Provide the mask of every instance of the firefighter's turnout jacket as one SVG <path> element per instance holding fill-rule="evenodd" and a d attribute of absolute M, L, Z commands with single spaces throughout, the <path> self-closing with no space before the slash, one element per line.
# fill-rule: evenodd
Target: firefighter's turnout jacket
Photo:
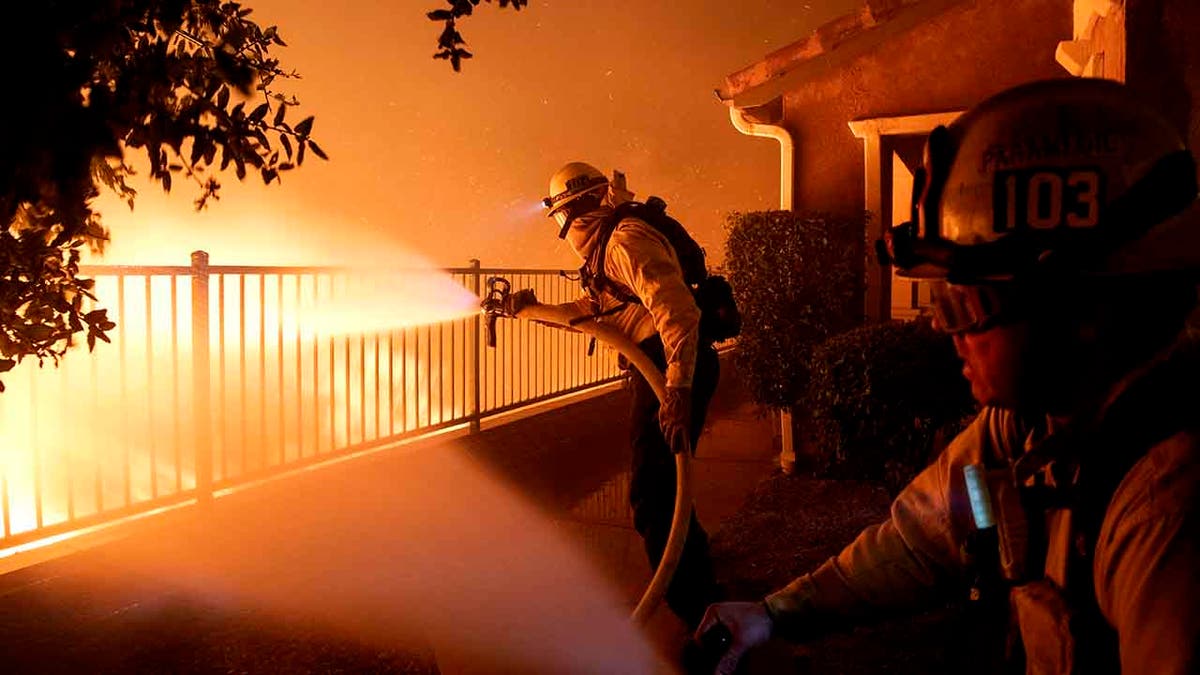
<path fill-rule="evenodd" d="M 667 363 L 665 384 L 670 387 L 691 386 L 698 345 L 700 312 L 684 280 L 679 261 L 666 236 L 637 218 L 625 218 L 615 225 L 604 260 L 604 271 L 607 278 L 627 288 L 641 300 L 641 304 L 623 302 L 608 294 L 586 295 L 569 304 L 589 315 L 598 315 L 598 320 L 616 328 L 639 344 L 658 332 L 663 343 Z M 567 240 L 582 259 L 588 260 L 600 237 L 601 224 L 613 211 L 607 207 L 576 218 L 567 234 Z"/>
<path fill-rule="evenodd" d="M 979 561 L 969 545 L 975 529 L 962 470 L 966 465 L 983 464 L 999 529 L 998 561 L 1001 596 L 1018 630 L 1027 673 L 1115 672 L 1117 664 L 1125 675 L 1182 675 L 1200 672 L 1200 436 L 1199 360 L 1195 343 L 1183 338 L 1168 352 L 1123 380 L 1089 423 L 1061 429 L 1047 421 L 1028 423 L 1012 412 L 988 407 L 893 501 L 889 520 L 865 530 L 838 555 L 765 599 L 780 628 L 818 631 L 824 624 L 869 617 L 924 602 L 941 591 L 964 588 Z M 1088 493 L 1087 477 L 1104 474 L 1088 468 L 1124 455 L 1130 460 L 1118 469 L 1094 511 L 1092 533 L 1078 495 Z"/>

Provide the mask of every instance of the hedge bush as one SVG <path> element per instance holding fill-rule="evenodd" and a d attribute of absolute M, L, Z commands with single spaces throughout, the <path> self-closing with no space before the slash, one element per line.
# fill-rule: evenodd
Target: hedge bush
<path fill-rule="evenodd" d="M 833 334 L 862 322 L 862 270 L 865 217 L 849 218 L 820 213 L 796 213 L 789 211 L 730 213 L 726 220 L 727 241 L 725 267 L 743 318 L 735 360 L 756 403 L 778 408 L 790 407 L 802 398 L 806 388 L 808 354 L 813 346 Z"/>
<path fill-rule="evenodd" d="M 893 493 L 909 481 L 974 414 L 976 406 L 949 337 L 933 329 L 927 318 L 910 321 L 892 321 L 867 325 L 839 334 L 815 346 L 809 366 L 811 376 L 805 401 L 809 419 L 809 433 L 817 471 L 824 476 L 885 480 Z"/>

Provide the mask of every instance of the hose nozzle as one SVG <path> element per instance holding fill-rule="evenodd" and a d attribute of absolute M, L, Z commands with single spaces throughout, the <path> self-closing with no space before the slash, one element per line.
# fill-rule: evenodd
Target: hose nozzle
<path fill-rule="evenodd" d="M 495 327 L 497 318 L 505 314 L 505 305 L 511 289 L 511 283 L 503 277 L 493 276 L 486 279 L 487 292 L 481 304 L 481 313 L 486 317 L 485 326 L 487 346 L 491 348 L 496 348 L 496 334 Z"/>

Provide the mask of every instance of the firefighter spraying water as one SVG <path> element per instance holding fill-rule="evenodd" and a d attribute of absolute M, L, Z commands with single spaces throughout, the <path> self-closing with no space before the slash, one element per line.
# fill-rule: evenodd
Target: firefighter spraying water
<path fill-rule="evenodd" d="M 576 301 L 560 305 L 540 305 L 532 289 L 513 290 L 506 278 L 490 277 L 482 307 L 486 320 L 488 345 L 495 346 L 495 321 L 499 316 L 513 317 L 584 333 L 616 350 L 631 373 L 633 388 L 631 411 L 634 463 L 629 494 L 636 529 L 643 538 L 654 576 L 633 613 L 635 622 L 644 622 L 663 599 L 690 630 L 695 628 L 708 599 L 721 597 L 709 561 L 707 536 L 693 513 L 690 462 L 718 377 L 719 367 L 713 343 L 737 335 L 741 321 L 729 286 L 722 277 L 707 274 L 703 251 L 680 224 L 665 213 L 666 202 L 653 196 L 644 203 L 634 201 L 620 171 L 610 180 L 589 164 L 574 162 L 566 165 L 551 178 L 549 195 L 543 202 L 558 226 L 558 237 L 565 239 L 584 262 L 579 276 L 586 295 Z"/>
<path fill-rule="evenodd" d="M 567 307 L 532 303 L 512 312 L 511 283 L 502 277 L 490 277 L 487 281 L 488 292 L 482 306 L 486 324 L 486 340 L 489 347 L 496 347 L 495 321 L 498 317 L 509 316 L 569 330 L 577 330 L 601 341 L 617 351 L 637 369 L 651 386 L 661 402 L 666 395 L 666 388 L 662 374 L 646 354 L 620 332 Z M 634 621 L 643 623 L 664 597 L 679 561 L 687 535 L 692 506 L 689 457 L 693 454 L 689 444 L 685 447 L 675 449 L 676 475 L 676 495 L 674 513 L 665 552 L 652 579 L 632 615 Z"/>

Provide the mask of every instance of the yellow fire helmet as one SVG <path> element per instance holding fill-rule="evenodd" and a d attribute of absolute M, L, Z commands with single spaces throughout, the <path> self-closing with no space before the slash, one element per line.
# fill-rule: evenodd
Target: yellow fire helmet
<path fill-rule="evenodd" d="M 966 284 L 1026 278 L 1040 274 L 1113 275 L 1200 270 L 1200 220 L 1198 216 L 1196 166 L 1177 129 L 1137 98 L 1121 83 L 1102 79 L 1073 78 L 1024 84 L 990 97 L 948 126 L 938 126 L 927 139 L 923 168 L 916 171 L 911 221 L 894 228 L 876 245 L 882 262 L 896 265 L 902 277 L 939 279 Z"/>
<path fill-rule="evenodd" d="M 551 178 L 549 186 L 549 196 L 543 199 L 543 205 L 548 209 L 547 216 L 555 219 L 560 227 L 559 238 L 564 237 L 574 215 L 569 207 L 586 194 L 594 194 L 602 198 L 609 185 L 607 177 L 592 165 L 582 162 L 570 162 L 561 167 Z"/>

